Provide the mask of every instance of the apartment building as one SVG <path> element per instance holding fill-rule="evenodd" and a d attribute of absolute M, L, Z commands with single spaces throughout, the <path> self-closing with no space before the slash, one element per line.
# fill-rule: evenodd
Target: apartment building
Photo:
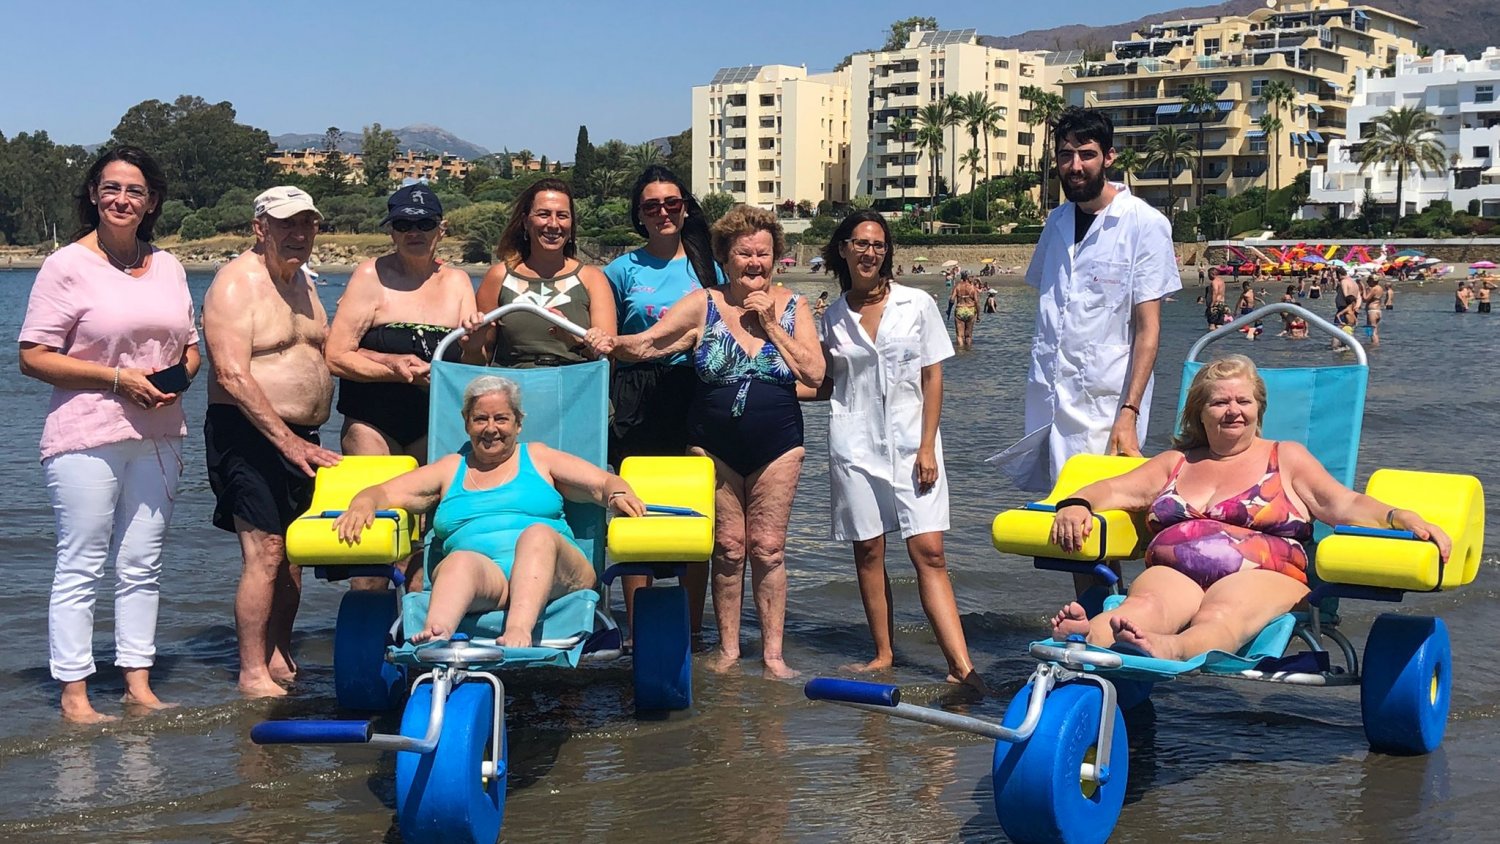
<path fill-rule="evenodd" d="M 1326 164 L 1332 143 L 1347 136 L 1355 79 L 1395 66 L 1399 55 L 1416 52 L 1417 21 L 1347 0 L 1273 0 L 1266 8 L 1244 15 L 1166 21 L 1150 25 L 1127 40 L 1114 42 L 1104 61 L 1080 63 L 1066 74 L 1061 82 L 1068 104 L 1104 109 L 1114 120 L 1116 149 L 1135 148 L 1144 156 L 1147 139 L 1162 126 L 1189 130 L 1197 147 L 1197 116 L 1184 108 L 1183 92 L 1198 83 L 1205 83 L 1219 96 L 1215 108 L 1204 115 L 1204 194 L 1233 195 L 1256 185 L 1284 186 L 1309 167 Z M 1132 190 L 1160 208 L 1167 204 L 1169 173 L 1160 166 L 1147 168 L 1132 179 Z M 1282 127 L 1276 137 L 1267 137 L 1259 119 L 1269 110 L 1260 96 L 1272 82 L 1284 82 L 1293 92 L 1293 102 L 1273 110 Z M 1193 165 L 1169 179 L 1179 207 L 1192 206 Z"/>
<path fill-rule="evenodd" d="M 957 181 L 946 192 L 965 191 L 971 179 L 967 168 L 956 168 L 959 157 L 972 146 L 987 152 L 974 176 L 980 179 L 1009 173 L 1018 167 L 1026 167 L 1040 145 L 1033 143 L 1032 130 L 1025 122 L 1027 101 L 1020 96 L 1027 85 L 1056 92 L 1066 66 L 1047 62 L 1048 53 L 984 47 L 974 29 L 934 31 L 915 30 L 901 49 L 854 55 L 851 66 L 850 178 L 856 193 L 872 197 L 880 207 L 927 199 L 935 193 L 929 152 L 915 144 L 915 130 L 905 133 L 896 130 L 895 120 L 916 117 L 922 106 L 956 95 L 983 92 L 1001 115 L 994 132 L 981 132 L 976 144 L 963 125 L 947 130 L 940 162 L 942 182 Z"/>
<path fill-rule="evenodd" d="M 1310 178 L 1310 195 L 1300 214 L 1304 218 L 1323 218 L 1331 209 L 1339 218 L 1358 215 L 1365 196 L 1394 210 L 1396 199 L 1396 173 L 1377 164 L 1360 171 L 1362 139 L 1372 132 L 1374 119 L 1393 109 L 1406 107 L 1424 109 L 1436 119 L 1437 140 L 1442 143 L 1449 166 L 1436 173 L 1407 172 L 1403 179 L 1401 200 L 1406 214 L 1418 213 L 1434 200 L 1449 200 L 1456 211 L 1476 210 L 1484 216 L 1500 216 L 1500 61 L 1500 48 L 1490 47 L 1475 59 L 1439 51 L 1428 57 L 1400 55 L 1393 77 L 1359 74 L 1349 110 L 1350 138 L 1331 141 L 1327 163 L 1313 166 Z"/>
<path fill-rule="evenodd" d="M 774 64 L 720 69 L 708 84 L 692 88 L 693 163 L 692 184 L 699 195 L 720 191 L 732 195 L 737 201 L 769 209 L 787 202 L 847 201 L 850 197 L 848 174 L 850 94 L 848 71 L 808 74 L 806 67 Z"/>

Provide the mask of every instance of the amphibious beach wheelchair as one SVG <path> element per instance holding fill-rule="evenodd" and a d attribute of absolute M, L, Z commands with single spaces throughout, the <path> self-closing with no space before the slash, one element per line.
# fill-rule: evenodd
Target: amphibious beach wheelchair
<path fill-rule="evenodd" d="M 649 508 L 646 517 L 606 520 L 602 507 L 567 501 L 564 514 L 579 544 L 600 573 L 600 591 L 584 588 L 548 604 L 533 634 L 537 647 L 507 648 L 495 644 L 505 624 L 505 611 L 469 615 L 449 641 L 412 646 L 406 636 L 424 627 L 429 592 L 349 592 L 343 597 L 335 629 L 335 688 L 342 708 L 385 711 L 408 693 L 399 735 L 375 734 L 371 720 L 262 722 L 251 731 L 256 744 L 360 743 L 396 752 L 396 807 L 403 840 L 410 842 L 494 842 L 503 821 L 507 776 L 504 671 L 530 666 L 577 667 L 581 661 L 614 659 L 621 655 L 621 635 L 608 612 L 608 587 L 619 574 L 680 575 L 687 564 L 703 564 L 712 552 L 714 475 L 710 459 L 693 457 L 628 458 L 619 471 Z M 457 329 L 440 344 L 432 365 L 429 458 L 434 460 L 468 445 L 460 410 L 464 388 L 477 376 L 499 374 L 519 383 L 525 416 L 520 440 L 541 442 L 603 466 L 606 458 L 609 364 L 604 360 L 562 367 L 509 370 L 442 362 L 442 351 L 463 333 Z M 417 533 L 415 513 L 382 510 L 355 546 L 340 543 L 332 525 L 356 492 L 415 467 L 415 460 L 403 457 L 347 457 L 336 467 L 319 470 L 313 507 L 287 531 L 288 557 L 328 580 L 367 575 L 389 577 L 400 587 L 404 578 L 393 564 L 410 556 Z M 687 709 L 692 698 L 687 596 L 681 585 L 659 585 L 636 592 L 633 673 L 637 710 Z M 486 314 L 487 323 L 519 311 L 537 314 L 579 337 L 585 330 L 543 309 L 522 302 Z M 443 553 L 429 543 L 425 558 L 428 575 Z M 606 547 L 615 564 L 605 569 Z"/>
<path fill-rule="evenodd" d="M 1079 636 L 1034 642 L 1029 651 L 1040 662 L 999 723 L 901 702 L 899 687 L 822 677 L 806 684 L 807 697 L 995 738 L 993 768 L 994 805 L 1002 828 L 1017 843 L 1107 841 L 1122 811 L 1129 768 L 1124 711 L 1147 700 L 1153 684 L 1198 674 L 1301 686 L 1359 686 L 1364 730 L 1373 751 L 1410 755 L 1430 753 L 1441 743 L 1448 713 L 1452 666 L 1447 628 L 1440 618 L 1384 613 L 1372 625 L 1361 656 L 1336 626 L 1338 598 L 1400 602 L 1407 592 L 1434 592 L 1466 585 L 1475 577 L 1483 548 L 1484 506 L 1480 481 L 1470 476 L 1383 469 L 1372 474 L 1366 492 L 1392 505 L 1415 510 L 1450 534 L 1454 548 L 1444 564 L 1435 546 L 1404 531 L 1317 525 L 1308 610 L 1277 617 L 1237 654 L 1214 651 L 1178 662 L 1094 647 Z M 1189 351 L 1183 371 L 1179 410 L 1206 347 L 1274 314 L 1288 311 L 1349 347 L 1355 361 L 1348 365 L 1260 369 L 1269 395 L 1263 423 L 1264 437 L 1304 442 L 1338 481 L 1353 487 L 1368 373 L 1364 349 L 1338 328 L 1294 304 L 1276 303 L 1247 314 L 1204 336 Z M 997 551 L 1034 557 L 1037 568 L 1095 576 L 1111 586 L 1102 608 L 1118 606 L 1124 591 L 1109 563 L 1140 558 L 1148 540 L 1142 520 L 1117 510 L 1095 513 L 1096 527 L 1079 553 L 1065 553 L 1047 541 L 1056 503 L 1094 480 L 1125 473 L 1143 459 L 1083 455 L 1070 459 L 1047 498 L 995 517 L 991 534 Z"/>

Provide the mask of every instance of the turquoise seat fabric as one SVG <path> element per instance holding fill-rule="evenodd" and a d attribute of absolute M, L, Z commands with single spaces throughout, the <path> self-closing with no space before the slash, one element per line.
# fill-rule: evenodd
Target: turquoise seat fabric
<path fill-rule="evenodd" d="M 548 604 L 532 634 L 533 641 L 540 643 L 539 647 L 506 649 L 505 662 L 479 668 L 506 666 L 546 664 L 562 667 L 577 667 L 586 639 L 596 628 L 596 609 L 600 594 L 590 588 L 570 593 Z M 500 610 L 482 614 L 470 614 L 461 621 L 458 631 L 476 639 L 494 639 L 503 633 L 507 612 Z M 420 630 L 427 614 L 430 592 L 408 593 L 402 603 L 402 624 L 405 631 Z M 419 665 L 415 655 L 423 647 L 405 643 L 389 651 L 398 664 Z"/>
<path fill-rule="evenodd" d="M 1088 650 L 1117 654 L 1123 659 L 1123 665 L 1117 669 L 1085 668 L 1114 680 L 1162 681 L 1193 673 L 1216 674 L 1232 674 L 1253 669 L 1264 659 L 1282 657 L 1298 624 L 1298 618 L 1289 612 L 1274 619 L 1249 643 L 1238 652 L 1210 651 L 1187 660 L 1167 660 L 1118 652 L 1090 645 Z M 1121 595 L 1112 595 L 1104 600 L 1103 609 L 1107 611 L 1117 608 L 1126 598 Z M 1044 640 L 1036 644 L 1064 647 L 1067 643 L 1054 640 Z"/>

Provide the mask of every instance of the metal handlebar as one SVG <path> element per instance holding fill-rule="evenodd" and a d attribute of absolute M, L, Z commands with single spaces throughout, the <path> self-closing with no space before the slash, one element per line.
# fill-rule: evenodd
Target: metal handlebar
<path fill-rule="evenodd" d="M 1208 345 L 1237 333 L 1238 329 L 1272 314 L 1287 313 L 1303 318 L 1311 328 L 1315 328 L 1348 347 L 1354 354 L 1359 366 L 1368 366 L 1368 360 L 1363 346 L 1337 326 L 1297 304 L 1286 302 L 1277 302 L 1265 305 L 1239 317 L 1199 338 L 1188 351 L 1186 360 L 1195 361 Z"/>
<path fill-rule="evenodd" d="M 559 314 L 529 302 L 513 302 L 486 313 L 476 329 L 490 324 L 511 313 L 524 312 L 537 316 L 580 338 L 584 336 L 588 329 L 577 325 Z M 441 360 L 447 348 L 468 332 L 465 328 L 460 327 L 452 330 L 439 343 L 433 355 L 433 360 Z"/>

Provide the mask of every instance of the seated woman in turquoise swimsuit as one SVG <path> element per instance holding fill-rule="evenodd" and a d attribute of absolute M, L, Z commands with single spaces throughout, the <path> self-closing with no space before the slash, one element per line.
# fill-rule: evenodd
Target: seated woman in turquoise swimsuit
<path fill-rule="evenodd" d="M 1193 378 L 1175 446 L 1124 475 L 1090 484 L 1059 504 L 1050 540 L 1067 551 L 1078 550 L 1093 528 L 1092 510 L 1144 511 L 1153 536 L 1145 553 L 1146 569 L 1132 582 L 1126 600 L 1116 609 L 1088 619 L 1079 603 L 1070 603 L 1053 618 L 1054 638 L 1083 633 L 1091 644 L 1107 647 L 1123 644 L 1155 657 L 1181 660 L 1212 650 L 1236 651 L 1251 640 L 1268 622 L 1302 602 L 1308 593 L 1306 543 L 1312 539 L 1312 522 L 1402 528 L 1436 544 L 1445 561 L 1452 545 L 1442 530 L 1411 510 L 1398 509 L 1342 486 L 1300 443 L 1267 441 L 1259 436 L 1267 391 L 1252 361 L 1236 354 L 1209 363 Z"/>
<path fill-rule="evenodd" d="M 432 570 L 432 594 L 425 628 L 410 636 L 412 642 L 447 639 L 466 613 L 508 609 L 504 633 L 497 641 L 503 646 L 526 647 L 532 644 L 531 633 L 547 603 L 568 593 L 595 585 L 596 575 L 563 518 L 563 499 L 599 504 L 625 516 L 643 516 L 646 508 L 624 480 L 579 458 L 540 444 L 518 442 L 523 415 L 517 384 L 496 376 L 482 376 L 467 385 L 461 407 L 471 448 L 359 492 L 334 525 L 342 540 L 353 543 L 380 509 L 432 510 L 433 540 L 439 544 L 442 560 Z"/>

